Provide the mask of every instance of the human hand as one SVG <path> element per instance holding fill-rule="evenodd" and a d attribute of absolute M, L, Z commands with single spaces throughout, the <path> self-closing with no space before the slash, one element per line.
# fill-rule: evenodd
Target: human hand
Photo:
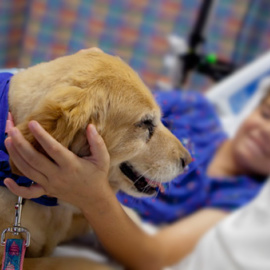
<path fill-rule="evenodd" d="M 8 134 L 11 129 L 12 128 L 14 127 L 14 123 L 13 118 L 10 112 L 8 112 L 8 115 L 6 123 L 5 133 L 6 133 Z"/>
<path fill-rule="evenodd" d="M 96 130 L 94 126 L 90 124 L 87 128 L 86 133 L 92 155 L 87 157 L 80 158 L 63 146 L 53 138 L 35 121 L 29 122 L 29 129 L 48 155 L 52 160 L 40 153 L 27 141 L 24 138 L 18 129 L 14 126 L 9 132 L 9 137 L 5 140 L 5 144 L 10 156 L 17 167 L 25 176 L 36 182 L 30 187 L 19 186 L 12 179 L 6 178 L 4 182 L 11 192 L 19 196 L 26 198 L 34 198 L 46 195 L 59 198 L 81 208 L 85 203 L 89 203 L 89 199 L 102 194 L 102 190 L 105 186 L 109 186 L 108 181 L 108 175 L 110 158 L 107 149 L 103 140 Z"/>

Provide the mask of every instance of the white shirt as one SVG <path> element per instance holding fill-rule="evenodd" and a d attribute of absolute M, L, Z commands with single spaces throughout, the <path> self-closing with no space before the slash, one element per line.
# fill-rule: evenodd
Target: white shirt
<path fill-rule="evenodd" d="M 259 195 L 250 203 L 244 207 L 236 211 L 208 232 L 201 240 L 193 252 L 178 264 L 172 267 L 173 270 L 248 270 L 270 270 L 270 180 L 268 180 Z"/>

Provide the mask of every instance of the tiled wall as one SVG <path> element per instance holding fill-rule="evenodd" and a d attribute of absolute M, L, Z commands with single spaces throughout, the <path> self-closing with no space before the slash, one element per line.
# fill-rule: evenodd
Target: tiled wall
<path fill-rule="evenodd" d="M 141 75 L 143 79 L 150 87 L 154 88 L 158 79 L 163 75 L 163 56 L 169 50 L 166 38 L 168 34 L 172 33 L 185 37 L 189 34 L 195 21 L 202 0 L 74 0 L 0 0 L 0 66 L 10 66 L 26 67 L 43 61 L 47 61 L 61 55 L 72 53 L 82 48 L 97 46 L 109 53 L 120 55 L 128 63 Z M 250 32 L 243 33 L 242 29 L 244 21 L 247 28 L 252 26 L 252 14 L 245 15 L 249 12 L 248 6 L 254 1 L 248 0 L 237 1 L 229 0 L 219 0 L 207 32 L 207 41 L 204 46 L 205 50 L 216 53 L 221 57 L 229 60 L 233 59 L 238 60 L 241 64 L 256 57 L 261 50 L 266 50 L 270 45 L 268 37 L 257 38 L 262 41 L 251 49 L 246 47 L 239 39 L 241 32 L 241 40 Z M 192 78 L 189 87 L 201 90 L 209 84 L 195 74 Z M 267 28 L 268 17 L 264 14 L 262 28 Z M 253 11 L 253 17 L 256 18 L 257 13 Z M 260 33 L 262 35 L 267 30 L 263 29 Z M 247 24 L 247 16 L 251 20 Z M 264 0 L 255 0 L 260 3 Z M 240 43 L 236 47 L 236 41 Z"/>

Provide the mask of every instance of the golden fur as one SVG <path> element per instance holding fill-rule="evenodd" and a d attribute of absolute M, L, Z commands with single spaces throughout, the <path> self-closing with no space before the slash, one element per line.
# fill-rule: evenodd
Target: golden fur
<path fill-rule="evenodd" d="M 13 76 L 11 80 L 9 94 L 9 106 L 16 125 L 24 135 L 38 150 L 42 150 L 29 131 L 27 125 L 30 119 L 35 119 L 57 140 L 76 154 L 80 156 L 90 155 L 89 147 L 85 135 L 87 124 L 93 123 L 103 138 L 110 154 L 111 160 L 109 179 L 111 187 L 116 191 L 120 189 L 134 196 L 140 196 L 145 195 L 137 189 L 132 181 L 120 170 L 119 166 L 124 162 L 131 164 L 135 171 L 145 175 L 149 179 L 159 182 L 167 182 L 183 171 L 183 160 L 187 165 L 190 161 L 190 156 L 180 142 L 160 121 L 161 113 L 151 93 L 132 69 L 119 58 L 89 49 L 81 51 L 73 55 L 62 57 L 47 63 L 43 63 L 27 69 Z M 89 229 L 88 225 L 78 209 L 64 203 L 54 207 L 47 207 L 27 200 L 23 208 L 22 223 L 31 233 L 31 244 L 27 251 L 27 257 L 35 257 L 48 256 L 57 244 L 87 232 Z M 0 231 L 9 226 L 13 223 L 14 214 L 13 206 L 17 198 L 5 188 L 0 188 Z M 30 266 L 32 259 L 26 260 L 24 269 L 53 269 L 53 266 L 48 267 L 43 259 L 38 259 L 38 267 Z M 64 262 L 51 260 L 52 265 Z M 14 172 L 19 172 L 10 160 Z M 60 265 L 57 269 L 70 269 Z"/>

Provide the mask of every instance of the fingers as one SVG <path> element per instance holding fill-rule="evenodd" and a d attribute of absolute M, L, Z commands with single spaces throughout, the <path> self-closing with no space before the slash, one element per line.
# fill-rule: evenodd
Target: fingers
<path fill-rule="evenodd" d="M 39 123 L 35 121 L 30 121 L 29 124 L 29 128 L 31 132 L 46 152 L 56 163 L 62 167 L 69 166 L 72 161 L 73 156 L 72 152 L 71 152 L 63 146 L 57 141 L 48 133 L 47 133 Z"/>
<path fill-rule="evenodd" d="M 6 121 L 6 127 L 5 132 L 7 135 L 13 126 L 11 121 L 9 120 Z"/>
<path fill-rule="evenodd" d="M 9 131 L 12 130 L 10 129 L 14 127 L 14 123 L 13 118 L 10 112 L 8 112 L 8 118 L 7 116 L 6 126 L 5 133 L 9 133 Z"/>
<path fill-rule="evenodd" d="M 94 125 L 90 124 L 87 128 L 87 137 L 90 148 L 92 155 L 91 157 L 93 162 L 97 163 L 95 164 L 102 168 L 108 169 L 110 159 L 109 154 L 103 139 L 102 138 L 97 132 L 97 131 Z"/>
<path fill-rule="evenodd" d="M 23 144 L 16 148 L 14 145 L 19 143 L 17 138 L 7 138 L 5 141 L 5 145 L 7 149 L 12 160 L 19 170 L 27 177 L 41 184 L 43 184 L 47 182 L 46 178 L 40 170 L 40 165 L 43 169 L 44 168 L 42 164 L 44 157 L 42 159 L 42 155 L 35 150 L 29 143 L 24 148 Z M 24 151 L 26 150 L 23 149 L 27 149 L 26 154 L 27 158 L 26 159 L 19 153 Z M 41 160 L 40 164 L 38 161 L 40 155 L 41 156 Z M 37 169 L 34 168 L 36 167 Z"/>
<path fill-rule="evenodd" d="M 46 194 L 45 190 L 39 185 L 33 184 L 32 186 L 28 187 L 19 186 L 15 181 L 9 178 L 4 179 L 4 183 L 11 192 L 18 196 L 22 196 L 24 198 L 29 199 L 33 198 L 37 198 L 41 196 Z"/>

